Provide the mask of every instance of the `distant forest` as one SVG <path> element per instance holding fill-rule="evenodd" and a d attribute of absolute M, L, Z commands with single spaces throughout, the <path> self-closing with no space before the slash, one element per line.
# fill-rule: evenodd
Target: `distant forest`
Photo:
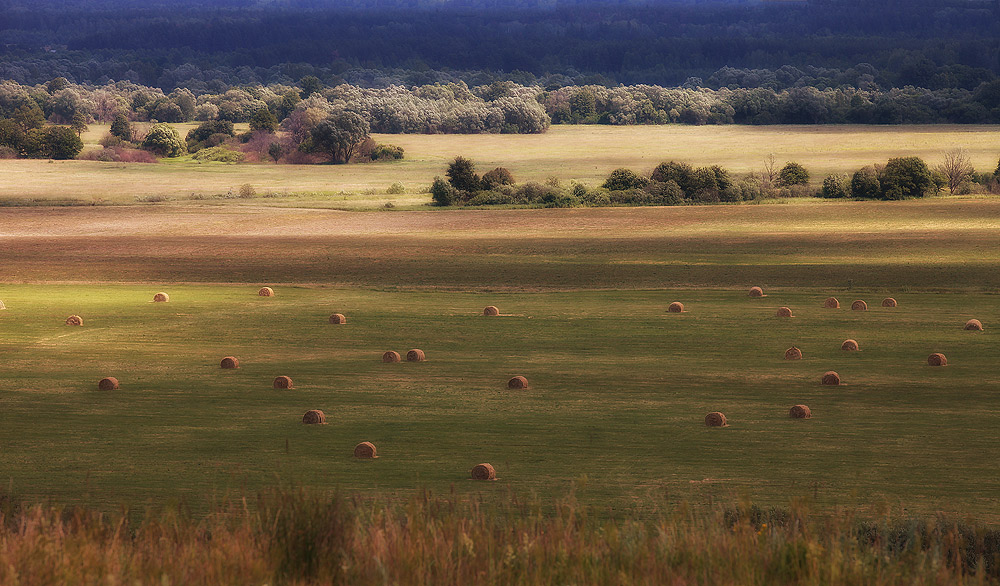
<path fill-rule="evenodd" d="M 196 92 L 222 92 L 234 85 L 292 83 L 311 74 L 330 87 L 345 82 L 368 87 L 462 81 L 472 86 L 503 80 L 539 86 L 643 84 L 784 89 L 800 86 L 878 88 L 974 89 L 1000 74 L 1000 2 L 996 0 L 813 0 L 806 2 L 611 2 L 470 0 L 435 2 L 421 0 L 146 2 L 103 0 L 0 0 L 0 78 L 27 84 L 44 83 L 58 76 L 80 84 L 125 80 L 170 91 L 181 86 Z"/>

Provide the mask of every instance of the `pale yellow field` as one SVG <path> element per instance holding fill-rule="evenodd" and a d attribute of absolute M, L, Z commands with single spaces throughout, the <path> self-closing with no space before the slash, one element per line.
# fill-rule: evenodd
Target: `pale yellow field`
<path fill-rule="evenodd" d="M 379 164 L 285 166 L 272 164 L 202 164 L 186 159 L 168 161 L 159 164 L 121 164 L 88 161 L 0 160 L 0 200 L 67 200 L 67 201 L 133 203 L 138 198 L 162 196 L 173 200 L 238 192 L 239 186 L 248 182 L 260 193 L 270 191 L 281 196 L 290 196 L 293 202 L 352 208 L 369 207 L 391 201 L 400 206 L 429 202 L 429 196 L 421 193 L 436 175 L 443 175 L 447 162 L 458 154 L 474 159 L 482 172 L 498 165 L 508 167 L 519 181 L 542 181 L 553 176 L 564 182 L 576 180 L 595 186 L 614 168 L 625 166 L 648 173 L 659 162 L 670 159 L 687 161 L 696 165 L 719 164 L 740 175 L 762 168 L 762 160 L 772 152 L 779 164 L 795 159 L 810 170 L 815 184 L 830 173 L 849 173 L 867 164 L 882 162 L 893 156 L 920 156 L 932 166 L 939 164 L 945 152 L 959 147 L 967 149 L 978 171 L 993 171 L 1000 155 L 1000 130 L 996 126 L 669 126 L 608 127 L 608 126 L 554 126 L 545 135 L 375 135 L 376 140 L 405 147 L 406 160 Z M 90 149 L 107 128 L 95 125 L 84 137 Z M 388 196 L 384 190 L 395 181 L 404 184 L 408 194 Z M 290 204 L 287 197 L 256 201 Z M 183 135 L 191 125 L 179 125 Z"/>

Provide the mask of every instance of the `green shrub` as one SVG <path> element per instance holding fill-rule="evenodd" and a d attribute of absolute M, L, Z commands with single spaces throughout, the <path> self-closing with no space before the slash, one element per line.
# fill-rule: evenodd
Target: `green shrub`
<path fill-rule="evenodd" d="M 399 160 L 404 158 L 404 148 L 395 145 L 383 144 L 377 144 L 371 149 L 370 157 L 372 161 L 387 160 Z"/>
<path fill-rule="evenodd" d="M 515 182 L 513 177 L 509 170 L 503 167 L 498 167 L 483 175 L 481 180 L 482 184 L 485 189 L 494 189 L 499 186 L 504 185 L 513 185 Z"/>
<path fill-rule="evenodd" d="M 164 157 L 175 157 L 184 154 L 187 150 L 186 145 L 174 127 L 166 123 L 159 123 L 152 126 L 152 127 L 142 143 L 142 148 L 159 156 Z"/>
<path fill-rule="evenodd" d="M 246 199 L 250 199 L 256 197 L 257 193 L 253 185 L 247 183 L 240 186 L 238 193 L 240 198 Z"/>
<path fill-rule="evenodd" d="M 201 162 L 213 162 L 238 163 L 244 161 L 244 153 L 232 150 L 222 146 L 216 146 L 202 149 L 196 152 L 191 158 Z"/>
<path fill-rule="evenodd" d="M 795 162 L 789 162 L 779 171 L 778 182 L 779 186 L 788 187 L 795 185 L 807 185 L 809 181 L 809 173 L 803 166 Z"/>
<path fill-rule="evenodd" d="M 448 182 L 436 176 L 430 190 L 434 204 L 440 206 L 450 206 L 455 204 L 458 197 L 458 191 Z"/>
<path fill-rule="evenodd" d="M 634 189 L 642 189 L 649 181 L 627 168 L 619 168 L 611 172 L 602 186 L 611 191 L 622 191 Z"/>
<path fill-rule="evenodd" d="M 401 194 L 405 193 L 405 188 L 400 182 L 395 182 L 387 188 L 386 193 L 389 194 Z"/>
<path fill-rule="evenodd" d="M 871 166 L 867 166 L 853 173 L 850 185 L 850 192 L 852 197 L 860 199 L 878 199 L 881 195 L 881 186 L 877 170 Z"/>
<path fill-rule="evenodd" d="M 652 181 L 645 187 L 645 191 L 649 194 L 651 203 L 665 206 L 682 204 L 684 201 L 684 193 L 678 184 L 673 180 L 669 180 L 665 182 Z"/>
<path fill-rule="evenodd" d="M 840 175 L 830 175 L 824 179 L 820 194 L 823 198 L 846 198 L 850 196 L 849 185 L 846 176 Z"/>
<path fill-rule="evenodd" d="M 936 189 L 930 170 L 924 161 L 917 157 L 904 157 L 890 159 L 881 173 L 879 177 L 881 188 L 881 199 L 896 200 L 922 197 Z"/>

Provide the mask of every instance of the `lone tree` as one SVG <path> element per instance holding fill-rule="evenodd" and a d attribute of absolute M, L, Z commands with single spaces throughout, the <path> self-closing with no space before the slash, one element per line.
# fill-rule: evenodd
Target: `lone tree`
<path fill-rule="evenodd" d="M 955 190 L 964 183 L 971 181 L 975 172 L 970 159 L 968 153 L 965 149 L 956 149 L 946 153 L 944 161 L 937 169 L 945 178 L 950 193 L 954 194 Z"/>
<path fill-rule="evenodd" d="M 370 125 L 363 117 L 354 112 L 343 111 L 331 115 L 312 129 L 310 134 L 312 151 L 328 154 L 334 163 L 348 163 L 358 145 L 368 137 L 370 130 Z"/>
<path fill-rule="evenodd" d="M 787 187 L 794 185 L 808 185 L 809 179 L 809 173 L 803 166 L 795 162 L 789 162 L 779 171 L 778 178 L 780 185 Z"/>
<path fill-rule="evenodd" d="M 860 199 L 878 199 L 881 195 L 881 186 L 877 170 L 871 166 L 866 166 L 853 174 L 850 184 L 850 193 L 852 197 Z"/>
<path fill-rule="evenodd" d="M 277 164 L 284 152 L 283 146 L 277 142 L 270 142 L 268 149 L 268 154 L 274 161 Z"/>
<path fill-rule="evenodd" d="M 132 132 L 130 123 L 125 114 L 117 113 L 110 127 L 110 134 L 122 140 L 127 142 L 132 140 Z"/>
<path fill-rule="evenodd" d="M 925 162 L 916 156 L 889 159 L 879 178 L 882 191 L 881 195 L 882 199 L 893 200 L 922 197 L 934 188 L 934 182 L 930 171 Z"/>
<path fill-rule="evenodd" d="M 469 159 L 459 156 L 449 165 L 446 173 L 449 182 L 453 188 L 459 191 L 473 192 L 479 190 L 481 185 L 480 177 L 475 172 L 475 164 Z"/>
<path fill-rule="evenodd" d="M 187 151 L 185 143 L 181 138 L 176 129 L 166 123 L 159 123 L 152 126 L 149 132 L 142 143 L 142 148 L 155 154 L 162 157 L 174 157 L 182 155 Z"/>

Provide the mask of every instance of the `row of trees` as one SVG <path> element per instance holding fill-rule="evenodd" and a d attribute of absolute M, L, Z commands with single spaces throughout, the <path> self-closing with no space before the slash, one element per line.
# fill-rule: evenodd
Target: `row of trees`
<path fill-rule="evenodd" d="M 554 207 L 625 205 L 678 205 L 689 203 L 739 202 L 775 197 L 815 196 L 819 197 L 894 200 L 924 197 L 938 192 L 947 186 L 953 194 L 976 185 L 983 190 L 1000 191 L 1000 163 L 994 173 L 976 174 L 965 151 L 953 151 L 947 155 L 944 162 L 933 170 L 919 157 L 892 158 L 886 164 L 863 167 L 851 176 L 830 176 L 824 179 L 821 190 L 810 188 L 810 175 L 803 165 L 790 161 L 779 169 L 772 156 L 765 160 L 763 170 L 737 178 L 729 171 L 718 166 L 695 167 L 685 162 L 670 161 L 661 163 L 647 176 L 625 168 L 614 169 L 599 188 L 591 188 L 576 182 L 566 189 L 554 178 L 543 184 L 533 183 L 517 185 L 508 169 L 499 167 L 480 176 L 475 171 L 475 163 L 463 157 L 457 157 L 447 168 L 446 179 L 436 176 L 430 190 L 435 205 L 542 205 Z"/>
<path fill-rule="evenodd" d="M 648 85 L 609 87 L 594 85 L 548 88 L 501 81 L 470 88 L 463 82 L 404 87 L 368 88 L 345 84 L 327 88 L 316 78 L 308 75 L 294 85 L 246 86 L 215 93 L 196 93 L 188 89 L 177 89 L 167 94 L 158 89 L 125 82 L 93 86 L 75 85 L 59 77 L 39 86 L 23 86 L 9 81 L 0 83 L 0 108 L 8 110 L 31 102 L 44 119 L 56 124 L 109 123 L 120 114 L 133 121 L 181 122 L 195 120 L 222 120 L 236 123 L 249 122 L 265 113 L 273 126 L 295 116 L 315 117 L 319 111 L 348 110 L 365 117 L 374 133 L 543 133 L 551 123 L 585 123 L 618 125 L 679 123 L 702 124 L 967 123 L 1000 122 L 1000 81 L 984 83 L 972 90 L 958 89 L 929 90 L 911 87 L 888 90 L 842 87 L 821 89 L 801 87 L 779 90 L 763 87 L 710 89 L 696 86 L 670 88 Z"/>

